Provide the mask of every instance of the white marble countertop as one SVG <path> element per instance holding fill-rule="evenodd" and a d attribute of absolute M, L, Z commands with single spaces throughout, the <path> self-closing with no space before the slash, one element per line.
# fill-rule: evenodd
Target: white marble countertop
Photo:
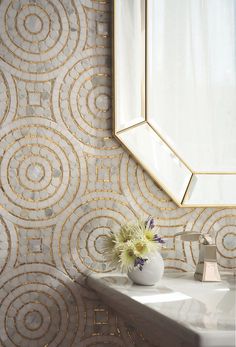
<path fill-rule="evenodd" d="M 221 275 L 222 282 L 209 283 L 196 281 L 193 277 L 193 273 L 167 273 L 157 285 L 148 287 L 135 285 L 124 274 L 98 274 L 89 276 L 87 280 L 87 285 L 98 293 L 99 296 L 109 305 L 118 312 L 131 324 L 141 330 L 146 338 L 156 346 L 164 347 L 235 347 L 236 291 L 236 277 L 231 273 L 225 273 Z"/>

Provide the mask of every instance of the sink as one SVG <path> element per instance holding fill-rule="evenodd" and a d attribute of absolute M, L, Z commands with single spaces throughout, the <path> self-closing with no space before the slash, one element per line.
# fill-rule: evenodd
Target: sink
<path fill-rule="evenodd" d="M 154 344 L 158 342 L 157 346 L 186 347 L 235 347 L 235 327 L 236 305 L 236 281 L 233 273 L 221 273 L 222 282 L 202 282 L 196 281 L 193 277 L 193 273 L 175 273 L 167 273 L 157 285 L 151 287 L 134 285 L 124 274 L 100 274 L 92 275 L 88 278 L 87 283 L 90 288 L 94 289 L 103 300 L 137 328 L 140 329 L 149 341 Z"/>

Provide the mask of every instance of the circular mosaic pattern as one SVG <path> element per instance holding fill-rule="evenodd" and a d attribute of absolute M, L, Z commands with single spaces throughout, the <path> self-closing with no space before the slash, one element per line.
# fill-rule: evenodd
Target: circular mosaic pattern
<path fill-rule="evenodd" d="M 1 253 L 0 262 L 0 275 L 6 266 L 9 254 L 9 248 L 10 246 L 9 241 L 10 243 L 9 233 L 7 227 L 2 218 L 0 218 L 0 255 Z"/>
<path fill-rule="evenodd" d="M 1 138 L 0 145 L 3 152 L 1 167 L 1 173 L 2 189 L 0 193 L 4 208 L 13 216 L 27 221 L 47 221 L 54 218 L 68 207 L 76 197 L 81 195 L 85 190 L 87 177 L 81 173 L 86 169 L 85 162 L 80 147 L 74 140 L 72 136 L 52 122 L 35 118 L 30 120 L 30 123 L 26 120 L 19 125 L 19 121 L 12 123 L 12 128 L 1 132 Z"/>
<path fill-rule="evenodd" d="M 42 16 L 38 15 L 40 14 L 35 14 L 29 13 L 31 14 L 26 15 L 24 19 L 23 20 L 23 26 L 26 32 L 30 33 L 32 35 L 37 35 L 43 32 L 43 25 L 44 25 Z M 45 30 L 45 31 L 48 35 L 49 27 L 49 18 L 47 18 L 47 22 L 48 30 Z M 43 13 L 43 9 L 41 9 L 42 11 Z M 47 15 L 46 11 L 45 14 L 46 15 Z"/>
<path fill-rule="evenodd" d="M 232 227 L 229 233 L 229 231 L 224 235 L 222 240 L 223 246 L 226 250 L 231 251 L 233 251 L 232 252 L 236 250 L 236 226 L 233 226 L 233 229 Z"/>
<path fill-rule="evenodd" d="M 65 277 L 54 269 L 53 271 L 44 265 L 41 265 L 41 269 L 37 266 L 32 269 L 26 266 L 25 275 L 20 269 L 18 272 L 14 271 L 8 279 L 7 285 L 3 283 L 0 289 L 0 294 L 1 314 L 0 319 L 1 335 L 0 339 L 4 341 L 4 345 L 15 346 L 43 346 L 52 344 L 55 346 L 71 346 L 75 341 L 77 335 L 81 334 L 84 325 L 83 320 L 84 309 L 82 301 L 74 284 L 64 278 Z"/>
<path fill-rule="evenodd" d="M 121 152 L 121 150 L 111 135 L 111 82 L 110 69 L 106 67 L 108 56 L 104 53 L 95 58 L 94 56 L 87 56 L 74 65 L 63 77 L 59 76 L 55 84 L 54 93 L 54 97 L 56 101 L 54 104 L 54 113 L 58 122 L 63 124 L 81 142 L 86 146 L 86 151 L 92 152 L 96 149 L 105 152 L 108 150 L 110 154 L 115 154 L 112 152 Z"/>
<path fill-rule="evenodd" d="M 25 40 L 32 43 L 41 42 L 44 40 L 47 40 L 50 32 L 50 24 L 51 24 L 49 15 L 47 13 L 44 8 L 36 4 L 30 3 L 27 7 L 23 7 L 16 16 L 16 26 L 15 28 L 18 34 L 21 38 L 22 44 Z M 35 52 L 38 48 L 36 50 L 36 46 L 32 45 L 32 46 L 28 48 L 29 52 L 34 53 L 39 53 Z M 55 19 L 58 25 L 59 20 L 58 16 Z M 13 38 L 15 41 L 17 39 Z M 17 42 L 14 43 L 17 45 Z"/>
<path fill-rule="evenodd" d="M 76 9 L 72 0 L 36 0 L 33 2 L 29 0 L 15 0 L 11 1 L 3 0 L 0 7 L 0 23 L 6 23 L 1 26 L 2 52 L 3 57 L 7 56 L 6 62 L 19 71 L 29 74 L 42 74 L 54 71 L 66 63 L 80 45 L 80 41 L 82 30 L 80 23 L 83 12 L 79 5 Z"/>
<path fill-rule="evenodd" d="M 183 242 L 173 236 L 188 223 L 188 228 L 203 233 L 212 233 L 216 240 L 218 262 L 222 269 L 235 270 L 236 246 L 236 209 L 218 208 L 198 208 L 194 209 L 178 208 L 170 199 L 123 150 L 112 136 L 111 127 L 111 37 L 109 28 L 111 1 L 107 0 L 1 0 L 0 5 L 0 197 L 1 204 L 0 235 L 0 346 L 32 347 L 45 346 L 69 347 L 146 345 L 141 335 L 129 327 L 109 309 L 95 310 L 104 307 L 94 293 L 84 289 L 85 275 L 91 272 L 107 272 L 112 270 L 104 260 L 102 244 L 110 231 L 115 231 L 125 222 L 140 216 L 144 218 L 153 215 L 166 242 L 164 255 L 166 271 L 194 271 L 199 254 L 198 243 Z"/>
<path fill-rule="evenodd" d="M 16 103 L 15 86 L 12 77 L 7 73 L 0 70 L 0 106 L 1 104 L 0 111 L 0 124 L 3 124 L 4 121 L 11 121 L 15 115 L 16 109 Z"/>
<path fill-rule="evenodd" d="M 11 270 L 14 265 L 16 261 L 18 248 L 18 241 L 15 227 L 10 221 L 3 219 L 5 218 L 0 217 L 0 275 L 4 277 L 4 273 L 11 271 Z"/>
<path fill-rule="evenodd" d="M 0 102 L 1 106 L 0 111 L 0 124 L 4 120 L 8 111 L 9 105 L 9 101 L 10 97 L 9 94 L 9 90 L 6 79 L 5 79 L 4 75 L 3 75 L 0 70 Z"/>
<path fill-rule="evenodd" d="M 24 304 L 21 308 L 21 312 L 18 311 L 19 316 L 21 314 L 23 317 L 18 320 L 24 320 L 24 324 L 27 330 L 33 331 L 37 330 L 42 327 L 42 326 L 45 321 L 43 320 L 43 316 L 48 312 L 46 308 L 40 309 L 39 309 L 38 305 L 36 305 L 33 303 L 29 303 L 25 305 Z M 48 326 L 51 322 L 50 321 L 50 316 L 48 320 Z M 30 309 L 27 309 L 26 305 L 30 305 Z M 22 315 L 22 311 L 27 311 L 25 312 L 27 313 L 23 312 L 23 314 Z M 43 311 L 45 312 L 40 312 Z"/>
<path fill-rule="evenodd" d="M 95 109 L 97 109 L 98 110 L 97 115 L 99 117 L 103 116 L 104 118 L 108 118 L 107 112 L 110 111 L 111 108 L 110 93 L 108 95 L 108 88 L 102 88 L 105 89 L 102 94 L 102 90 L 101 93 L 97 95 L 99 96 L 94 95 L 92 99 L 92 105 L 95 105 Z M 102 115 L 105 114 L 104 116 Z"/>
<path fill-rule="evenodd" d="M 99 197 L 94 194 L 90 194 L 82 198 L 79 205 L 72 211 L 68 211 L 61 222 L 56 227 L 54 234 L 53 248 L 55 252 L 54 256 L 57 266 L 66 270 L 69 275 L 73 278 L 78 278 L 78 273 L 83 273 L 88 270 L 99 272 L 103 272 L 110 271 L 109 265 L 105 263 L 101 245 L 103 238 L 107 236 L 110 231 L 117 232 L 121 225 L 127 221 L 137 218 L 130 209 L 122 196 L 110 193 L 99 194 Z M 58 257 L 61 252 L 62 258 Z"/>
<path fill-rule="evenodd" d="M 229 224 L 228 222 L 227 225 L 223 219 L 220 224 L 215 226 L 214 229 L 216 233 L 216 242 L 217 250 L 220 256 L 219 259 L 219 264 L 224 267 L 235 268 L 236 268 L 235 257 L 236 259 L 236 227 L 235 223 Z M 232 216 L 230 221 L 235 222 L 236 215 L 233 219 Z"/>
<path fill-rule="evenodd" d="M 51 322 L 51 315 L 45 304 L 44 306 L 43 300 L 46 301 L 48 297 L 44 297 L 44 293 L 41 294 L 42 301 L 37 301 L 38 295 L 36 296 L 33 290 L 32 290 L 22 295 L 12 302 L 12 306 L 18 306 L 18 311 L 14 317 L 14 321 L 17 332 L 21 335 L 27 339 L 38 339 L 42 338 L 46 331 L 50 330 Z M 24 303 L 19 307 L 17 301 L 21 301 Z M 27 301 L 27 296 L 30 296 L 32 301 Z M 55 319 L 58 320 L 58 314 Z M 8 309 L 11 310 L 11 305 Z M 46 319 L 43 318 L 48 316 L 48 318 Z M 56 305 L 56 302 L 53 303 Z M 59 311 L 58 306 L 57 309 Z M 58 321 L 56 324 L 58 325 Z"/>

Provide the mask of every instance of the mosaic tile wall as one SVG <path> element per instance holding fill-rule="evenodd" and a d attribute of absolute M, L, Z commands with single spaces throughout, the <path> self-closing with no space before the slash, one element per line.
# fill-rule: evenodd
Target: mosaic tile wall
<path fill-rule="evenodd" d="M 188 271 L 193 269 L 197 259 L 198 245 L 183 243 L 173 237 L 187 223 L 204 234 L 210 230 L 215 234 L 218 252 L 218 261 L 222 269 L 235 269 L 236 249 L 236 209 L 223 208 L 219 209 L 202 208 L 192 209 L 177 208 L 118 144 L 111 136 L 111 36 L 110 30 L 111 12 L 109 1 L 102 0 L 1 0 L 0 7 L 0 205 L 0 345 L 8 347 L 60 346 L 64 347 L 75 346 L 146 346 L 142 336 L 128 326 L 84 287 L 84 275 L 90 271 L 103 272 L 109 271 L 102 257 L 101 242 L 109 230 L 115 230 L 120 224 L 137 216 L 153 215 L 161 227 L 160 232 L 167 240 L 165 259 L 166 270 Z"/>

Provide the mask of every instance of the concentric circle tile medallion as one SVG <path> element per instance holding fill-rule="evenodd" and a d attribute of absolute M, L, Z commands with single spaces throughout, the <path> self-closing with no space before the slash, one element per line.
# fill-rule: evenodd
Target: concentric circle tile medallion
<path fill-rule="evenodd" d="M 0 5 L 0 23 L 5 23 L 1 27 L 0 38 L 1 36 L 1 54 L 4 60 L 14 74 L 23 74 L 27 79 L 41 75 L 41 79 L 48 76 L 42 76 L 51 72 L 54 77 L 59 68 L 65 65 L 74 54 L 76 50 L 81 49 L 83 45 L 84 13 L 79 1 L 75 7 L 73 0 L 12 0 L 14 1 L 3 0 Z"/>
<path fill-rule="evenodd" d="M 69 346 L 78 341 L 78 337 L 82 332 L 84 328 L 84 303 L 74 283 L 70 281 L 61 273 L 44 265 L 36 266 L 26 266 L 24 270 L 21 268 L 17 271 L 15 270 L 0 282 L 0 302 L 1 306 L 0 325 L 1 333 L 0 340 L 7 346 L 43 346 L 47 345 L 62 346 Z"/>
<path fill-rule="evenodd" d="M 84 193 L 86 186 L 87 177 L 81 173 L 86 169 L 86 165 L 80 145 L 73 138 L 65 129 L 61 129 L 57 124 L 41 119 L 34 118 L 14 122 L 7 128 L 0 132 L 1 139 L 0 144 L 2 153 L 1 170 L 1 179 L 2 185 L 0 192 L 2 204 L 8 213 L 12 216 L 14 221 L 20 219 L 35 226 L 35 222 L 52 223 L 58 215 L 68 207 L 73 201 Z"/>
<path fill-rule="evenodd" d="M 90 270 L 97 272 L 104 272 L 111 271 L 109 265 L 105 263 L 101 245 L 102 239 L 108 236 L 110 231 L 117 231 L 123 223 L 128 220 L 132 220 L 136 217 L 134 213 L 129 207 L 123 197 L 117 194 L 110 193 L 96 194 L 85 195 L 80 201 L 79 205 L 75 206 L 72 210 L 65 213 L 60 223 L 58 223 L 54 232 L 54 240 L 53 244 L 54 256 L 57 266 L 67 272 L 70 277 L 76 279 L 82 274 Z M 58 254 L 58 248 L 60 251 Z"/>
<path fill-rule="evenodd" d="M 93 50 L 84 51 L 83 57 L 66 72 L 64 76 L 60 75 L 55 82 L 54 95 L 54 114 L 59 124 L 63 124 L 79 141 L 83 143 L 87 152 L 94 153 L 95 150 L 101 154 L 116 154 L 121 152 L 120 148 L 112 137 L 111 132 L 111 76 L 110 69 L 107 65 L 110 61 L 107 50 L 100 49 L 97 57 L 92 56 Z"/>

